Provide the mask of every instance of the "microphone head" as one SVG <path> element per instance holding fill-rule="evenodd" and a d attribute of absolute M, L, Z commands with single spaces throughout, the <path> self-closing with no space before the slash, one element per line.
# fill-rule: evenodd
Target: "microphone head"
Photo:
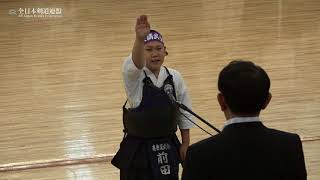
<path fill-rule="evenodd" d="M 171 84 L 167 84 L 164 86 L 164 90 L 166 94 L 173 94 L 173 88 Z"/>

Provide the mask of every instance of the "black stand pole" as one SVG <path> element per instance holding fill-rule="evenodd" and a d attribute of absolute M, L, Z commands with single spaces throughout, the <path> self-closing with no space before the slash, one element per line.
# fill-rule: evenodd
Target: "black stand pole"
<path fill-rule="evenodd" d="M 183 104 L 176 101 L 174 101 L 178 107 L 188 112 L 193 115 L 199 119 L 204 123 L 216 131 L 216 132 L 221 133 L 221 131 L 202 118 L 192 111 L 186 106 Z"/>

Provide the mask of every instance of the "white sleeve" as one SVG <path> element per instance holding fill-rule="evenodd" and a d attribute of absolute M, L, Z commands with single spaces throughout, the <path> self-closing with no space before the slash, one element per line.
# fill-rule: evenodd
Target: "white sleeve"
<path fill-rule="evenodd" d="M 124 61 L 122 69 L 122 74 L 124 82 L 125 88 L 127 95 L 130 106 L 133 107 L 140 103 L 142 96 L 141 78 L 143 78 L 143 70 L 136 67 L 132 59 L 132 57 L 130 54 Z"/>
<path fill-rule="evenodd" d="M 191 110 L 192 110 L 192 102 L 190 96 L 189 96 L 187 88 L 182 77 L 178 71 L 174 71 L 176 72 L 174 77 L 175 87 L 177 97 L 177 101 L 178 101 L 186 106 Z M 184 116 L 180 113 L 178 113 L 178 125 L 180 129 L 189 129 L 195 126 L 191 121 L 186 118 L 188 118 L 194 121 L 191 114 L 181 109 L 179 110 L 186 116 Z"/>

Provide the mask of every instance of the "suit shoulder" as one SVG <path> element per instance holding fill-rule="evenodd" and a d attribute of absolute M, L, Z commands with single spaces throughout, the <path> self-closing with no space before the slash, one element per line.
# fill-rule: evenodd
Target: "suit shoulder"
<path fill-rule="evenodd" d="M 202 149 L 206 149 L 210 146 L 214 144 L 215 144 L 216 140 L 219 139 L 219 135 L 220 137 L 219 133 L 218 135 L 213 136 L 202 140 L 191 145 L 189 148 L 190 151 L 201 151 Z"/>
<path fill-rule="evenodd" d="M 289 145 L 291 146 L 295 146 L 302 143 L 299 135 L 294 133 L 284 131 L 280 130 L 267 128 L 267 129 L 269 136 L 268 136 L 271 141 L 275 144 L 279 145 L 280 146 L 285 146 Z"/>
<path fill-rule="evenodd" d="M 299 135 L 295 133 L 283 131 L 281 130 L 269 128 L 266 129 L 270 132 L 270 133 L 275 135 L 275 136 L 290 138 L 298 138 L 300 139 Z"/>

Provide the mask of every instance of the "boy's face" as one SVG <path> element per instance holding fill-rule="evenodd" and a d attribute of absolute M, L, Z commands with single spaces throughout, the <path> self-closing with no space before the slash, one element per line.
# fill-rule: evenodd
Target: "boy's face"
<path fill-rule="evenodd" d="M 146 61 L 146 67 L 153 72 L 156 71 L 160 70 L 160 68 L 164 61 L 164 59 L 166 55 L 166 51 L 164 46 L 161 42 L 155 41 L 150 41 L 144 45 L 144 53 Z"/>

